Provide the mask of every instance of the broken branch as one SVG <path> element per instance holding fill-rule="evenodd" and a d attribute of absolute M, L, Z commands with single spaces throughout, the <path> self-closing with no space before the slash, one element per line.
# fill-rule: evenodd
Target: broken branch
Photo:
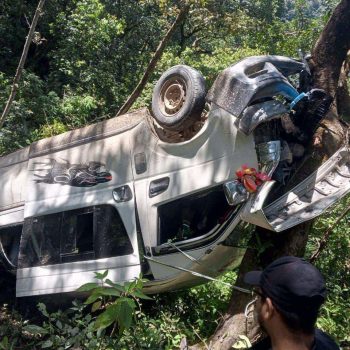
<path fill-rule="evenodd" d="M 159 44 L 149 63 L 147 68 L 144 74 L 136 87 L 127 100 L 119 110 L 115 116 L 118 116 L 127 112 L 139 96 L 140 95 L 148 80 L 150 75 L 152 74 L 166 46 L 172 35 L 177 28 L 180 23 L 184 20 L 189 10 L 190 6 L 186 4 L 180 11 L 177 16 L 175 20 L 169 29 L 164 37 Z"/>
<path fill-rule="evenodd" d="M 19 83 L 24 67 L 27 57 L 30 45 L 33 39 L 34 34 L 35 30 L 38 20 L 42 13 L 43 5 L 44 7 L 45 0 L 40 0 L 34 15 L 23 50 L 16 72 L 11 89 L 10 95 L 8 99 L 3 112 L 0 119 L 0 130 L 2 127 L 4 122 L 10 111 L 11 107 L 16 95 L 18 89 Z"/>

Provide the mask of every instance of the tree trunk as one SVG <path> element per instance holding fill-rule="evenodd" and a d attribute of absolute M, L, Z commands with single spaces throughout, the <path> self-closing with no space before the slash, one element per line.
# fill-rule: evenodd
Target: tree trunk
<path fill-rule="evenodd" d="M 39 17 L 41 16 L 43 7 L 45 3 L 45 0 L 40 0 L 39 2 L 32 21 L 24 47 L 20 60 L 19 64 L 17 68 L 11 90 L 10 95 L 0 119 L 0 129 L 1 129 L 6 118 L 10 111 L 11 107 L 16 95 L 19 83 L 24 67 L 29 49 Z"/>
<path fill-rule="evenodd" d="M 335 9 L 319 38 L 313 50 L 312 61 L 312 71 L 314 86 L 323 89 L 332 96 L 336 95 L 341 68 L 350 47 L 350 0 L 342 0 Z M 312 222 L 307 222 L 278 234 L 256 227 L 255 234 L 249 243 L 249 247 L 257 245 L 256 238 L 258 234 L 260 243 L 268 247 L 262 254 L 258 255 L 258 250 L 249 248 L 244 257 L 239 269 L 236 285 L 244 287 L 243 276 L 248 271 L 264 267 L 278 257 L 285 255 L 303 256 L 308 238 L 308 234 L 312 226 Z M 337 117 L 336 102 L 333 107 L 321 122 L 308 147 L 305 157 L 291 183 L 287 184 L 287 189 L 304 178 L 315 170 L 339 148 L 346 138 L 346 127 Z M 252 318 L 247 320 L 244 315 L 245 306 L 252 298 L 248 295 L 233 290 L 228 309 L 221 321 L 216 331 L 209 340 L 210 349 L 221 350 L 231 349 L 237 340 L 239 335 L 246 335 L 253 342 L 261 336 L 257 323 Z M 203 345 L 197 344 L 190 349 L 201 349 Z"/>
<path fill-rule="evenodd" d="M 324 88 L 330 95 L 335 96 L 338 84 L 340 72 L 343 63 L 346 59 L 348 51 L 350 47 L 350 0 L 342 0 L 335 9 L 333 13 L 321 34 L 313 50 L 312 57 L 314 66 L 313 69 L 314 87 Z"/>
<path fill-rule="evenodd" d="M 179 25 L 185 18 L 189 10 L 190 6 L 186 4 L 181 9 L 172 25 L 169 29 L 164 37 L 159 44 L 149 63 L 147 68 L 141 79 L 136 87 L 127 100 L 119 110 L 115 116 L 118 116 L 127 112 L 142 92 L 150 76 L 153 72 L 155 68 L 157 63 L 161 57 L 164 50 L 167 44 L 171 38 L 173 34 Z"/>
<path fill-rule="evenodd" d="M 337 90 L 336 97 L 337 109 L 340 117 L 342 117 L 345 121 L 350 122 L 350 95 L 348 85 L 349 78 L 348 77 L 350 70 L 350 51 L 349 51 L 346 59 L 342 67 L 340 75 L 338 88 Z"/>

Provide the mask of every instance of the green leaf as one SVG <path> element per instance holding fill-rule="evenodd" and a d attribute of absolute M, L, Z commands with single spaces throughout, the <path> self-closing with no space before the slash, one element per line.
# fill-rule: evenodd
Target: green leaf
<path fill-rule="evenodd" d="M 118 290 L 123 293 L 126 291 L 124 287 L 125 286 L 123 286 L 119 284 L 115 283 L 108 279 L 106 279 L 105 283 L 112 287 L 116 288 Z"/>
<path fill-rule="evenodd" d="M 114 304 L 108 307 L 102 314 L 100 314 L 96 320 L 94 327 L 95 330 L 101 330 L 106 328 L 118 319 L 118 305 Z"/>
<path fill-rule="evenodd" d="M 143 283 L 142 278 L 138 278 L 134 281 L 136 282 L 135 287 L 136 285 L 136 289 L 142 289 L 143 285 Z"/>
<path fill-rule="evenodd" d="M 137 306 L 134 300 L 130 298 L 126 297 L 122 297 L 124 298 L 119 298 L 116 303 L 126 303 L 128 304 L 130 308 L 135 309 Z"/>
<path fill-rule="evenodd" d="M 41 348 L 48 348 L 53 346 L 53 342 L 51 340 L 47 340 L 41 343 Z"/>
<path fill-rule="evenodd" d="M 133 314 L 134 314 L 134 309 L 136 308 L 136 304 L 135 303 L 132 299 L 128 298 L 119 298 L 116 303 L 117 307 L 118 321 L 120 327 L 120 331 L 121 333 L 124 329 L 128 329 L 131 326 Z"/>
<path fill-rule="evenodd" d="M 79 292 L 85 292 L 90 291 L 99 287 L 100 285 L 96 283 L 87 283 L 83 285 L 76 290 Z"/>
<path fill-rule="evenodd" d="M 23 327 L 24 331 L 26 331 L 32 334 L 46 334 L 49 332 L 44 328 L 36 325 L 32 325 L 30 324 Z"/>
<path fill-rule="evenodd" d="M 137 280 L 134 280 L 130 282 L 125 282 L 125 286 L 128 292 L 130 292 L 134 290 L 135 288 L 136 290 L 137 284 Z"/>
<path fill-rule="evenodd" d="M 8 350 L 9 346 L 9 344 L 8 337 L 6 336 L 1 340 L 0 345 L 0 349 L 3 350 Z"/>
<path fill-rule="evenodd" d="M 103 280 L 108 274 L 108 270 L 104 271 L 103 273 L 95 272 L 95 278 L 101 280 Z"/>
<path fill-rule="evenodd" d="M 39 311 L 45 316 L 48 318 L 49 318 L 49 315 L 46 309 L 46 305 L 42 303 L 38 303 L 37 308 L 38 306 Z"/>
<path fill-rule="evenodd" d="M 102 295 L 109 296 L 115 296 L 119 297 L 121 293 L 120 291 L 115 288 L 109 287 L 107 287 L 100 291 L 101 296 Z"/>
<path fill-rule="evenodd" d="M 69 339 L 65 342 L 65 349 L 69 349 L 74 343 L 75 339 L 73 338 Z"/>
<path fill-rule="evenodd" d="M 153 298 L 146 295 L 140 291 L 136 290 L 133 293 L 134 296 L 141 299 L 149 300 L 153 300 Z"/>
<path fill-rule="evenodd" d="M 101 298 L 100 290 L 98 293 L 94 293 L 90 295 L 86 301 L 85 300 L 84 304 L 88 304 L 86 305 L 93 303 L 100 298 Z"/>
<path fill-rule="evenodd" d="M 75 327 L 69 330 L 69 334 L 73 337 L 77 335 L 80 331 L 78 327 Z"/>
<path fill-rule="evenodd" d="M 94 312 L 99 309 L 100 309 L 102 302 L 100 301 L 96 301 L 92 306 L 91 311 Z"/>

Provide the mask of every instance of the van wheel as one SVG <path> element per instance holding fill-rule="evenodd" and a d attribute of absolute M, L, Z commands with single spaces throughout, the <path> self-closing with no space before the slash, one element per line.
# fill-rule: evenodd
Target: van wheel
<path fill-rule="evenodd" d="M 160 125 L 166 129 L 177 131 L 182 131 L 188 128 L 200 119 L 205 103 L 205 98 L 206 92 L 205 85 L 205 81 L 201 73 L 191 67 L 184 65 L 177 65 L 164 72 L 158 81 L 154 89 L 152 99 L 152 106 L 153 116 Z"/>

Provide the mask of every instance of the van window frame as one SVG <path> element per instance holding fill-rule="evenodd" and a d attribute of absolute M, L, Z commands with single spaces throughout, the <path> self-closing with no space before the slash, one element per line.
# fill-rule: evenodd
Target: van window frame
<path fill-rule="evenodd" d="M 12 229 L 10 228 L 20 227 L 20 233 L 18 232 L 12 234 L 19 234 L 18 246 L 18 250 L 16 259 L 15 260 L 15 265 L 9 258 L 7 253 L 4 248 L 2 240 L 0 238 L 0 248 L 1 260 L 3 260 L 6 269 L 10 270 L 14 270 L 17 269 L 20 246 L 20 243 L 23 232 L 23 230 L 24 222 L 22 221 L 20 222 L 14 223 L 4 226 L 0 227 L 0 237 L 3 233 L 2 230 Z M 17 242 L 13 242 L 11 243 L 15 243 Z"/>
<path fill-rule="evenodd" d="M 126 256 L 134 253 L 134 248 L 131 239 L 117 207 L 109 204 L 103 204 L 99 205 L 91 206 L 26 218 L 24 222 L 21 243 L 19 250 L 18 268 L 28 268 L 79 262 L 124 256 Z M 70 226 L 74 233 L 70 237 L 76 239 L 74 243 L 70 244 L 66 242 L 67 236 L 64 232 L 67 225 L 65 220 L 73 218 L 73 222 L 78 225 L 79 217 L 82 217 L 88 214 L 91 227 L 90 238 L 84 242 L 87 246 L 83 249 L 77 249 L 77 236 L 79 232 L 79 228 L 75 225 Z M 53 225 L 52 231 L 56 230 L 57 237 L 51 237 L 44 225 L 51 224 L 56 221 L 57 226 Z M 42 262 L 43 250 L 48 250 L 48 262 Z M 103 223 L 106 226 L 102 227 L 97 225 L 99 215 L 104 218 Z M 42 226 L 35 232 L 35 224 Z M 100 231 L 105 240 L 100 241 Z M 38 241 L 38 237 L 42 239 L 42 242 Z M 106 242 L 105 246 L 101 245 Z M 92 250 L 89 249 L 91 244 Z M 118 230 L 114 230 L 117 226 Z"/>
<path fill-rule="evenodd" d="M 199 236 L 177 241 L 165 242 L 160 243 L 161 241 L 161 209 L 170 204 L 179 203 L 183 200 L 191 200 L 194 198 L 205 197 L 205 195 L 217 191 L 222 192 L 223 199 L 225 196 L 223 190 L 222 185 L 219 185 L 194 193 L 189 196 L 178 198 L 158 206 L 157 215 L 158 224 L 157 237 L 158 246 L 152 247 L 152 253 L 155 255 L 161 255 L 176 252 L 178 247 L 182 250 L 187 250 L 205 246 L 216 240 L 226 229 L 238 212 L 242 205 L 239 205 L 232 207 L 226 201 L 227 205 L 228 215 L 222 223 L 218 223 L 207 232 Z"/>

